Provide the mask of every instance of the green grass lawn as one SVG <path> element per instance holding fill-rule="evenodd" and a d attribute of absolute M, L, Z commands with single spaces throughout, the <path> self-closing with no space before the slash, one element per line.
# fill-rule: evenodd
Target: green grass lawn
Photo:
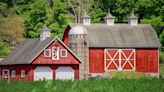
<path fill-rule="evenodd" d="M 163 79 L 164 77 L 164 64 L 160 64 L 160 75 Z"/>
<path fill-rule="evenodd" d="M 0 82 L 0 92 L 164 92 L 164 79 L 148 79 L 142 78 L 140 79 L 119 79 L 101 80 L 89 80 L 71 81 L 58 81 L 60 80 L 55 81 L 55 80 L 51 81 L 47 81 L 29 82 L 18 81 L 7 83 L 3 81 Z"/>

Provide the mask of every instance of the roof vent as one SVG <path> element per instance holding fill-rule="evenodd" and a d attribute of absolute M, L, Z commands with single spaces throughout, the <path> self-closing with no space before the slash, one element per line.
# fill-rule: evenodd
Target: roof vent
<path fill-rule="evenodd" d="M 81 18 L 81 23 L 84 25 L 90 25 L 91 21 L 91 18 L 87 13 L 86 11 L 85 13 Z"/>
<path fill-rule="evenodd" d="M 115 18 L 110 12 L 110 11 L 109 9 L 108 15 L 104 17 L 104 20 L 107 25 L 114 25 L 114 22 Z"/>
<path fill-rule="evenodd" d="M 134 15 L 133 11 L 132 14 L 129 18 L 128 16 L 128 22 L 130 25 L 134 25 L 134 26 L 138 25 L 138 17 Z"/>
<path fill-rule="evenodd" d="M 48 37 L 50 37 L 50 31 L 47 27 L 46 24 L 42 30 L 41 29 L 40 36 L 40 40 L 44 40 Z"/>

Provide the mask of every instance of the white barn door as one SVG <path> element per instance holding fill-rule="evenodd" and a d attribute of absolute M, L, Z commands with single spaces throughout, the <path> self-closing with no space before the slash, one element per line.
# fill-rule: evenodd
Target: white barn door
<path fill-rule="evenodd" d="M 53 72 L 50 67 L 37 67 L 34 71 L 34 79 L 35 81 L 40 80 L 45 80 L 43 79 L 48 80 L 52 80 L 53 78 Z"/>
<path fill-rule="evenodd" d="M 74 80 L 74 70 L 70 67 L 59 67 L 56 71 L 56 79 L 63 80 Z"/>

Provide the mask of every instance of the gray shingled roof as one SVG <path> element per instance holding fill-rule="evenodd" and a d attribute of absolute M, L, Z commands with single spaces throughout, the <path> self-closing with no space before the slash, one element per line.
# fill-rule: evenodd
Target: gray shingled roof
<path fill-rule="evenodd" d="M 8 56 L 0 62 L 0 65 L 6 65 L 21 64 L 30 64 L 43 50 L 53 42 L 55 38 L 47 38 L 44 40 L 40 41 L 40 39 L 38 38 L 35 38 L 31 39 L 27 39 L 25 40 L 21 43 L 11 52 L 9 56 Z M 81 62 L 81 60 L 66 46 L 61 40 L 57 38 L 74 56 Z"/>
<path fill-rule="evenodd" d="M 115 24 L 112 26 L 111 26 L 104 24 L 92 24 L 88 25 L 80 25 L 83 26 L 87 29 L 88 33 L 89 43 L 89 47 L 100 47 L 98 48 L 104 47 L 109 48 L 107 47 L 114 48 L 160 48 L 161 45 L 155 31 L 152 27 L 151 25 L 147 24 L 139 24 L 136 26 L 132 26 L 128 24 Z M 80 24 L 70 24 L 70 27 L 74 27 L 75 26 Z"/>
<path fill-rule="evenodd" d="M 0 65 L 7 64 L 26 64 L 36 56 L 41 50 L 53 40 L 52 38 L 48 38 L 43 41 L 40 41 L 39 38 L 35 38 L 33 39 L 27 39 L 25 40 L 21 43 L 11 52 L 9 56 L 8 56 L 0 62 Z"/>

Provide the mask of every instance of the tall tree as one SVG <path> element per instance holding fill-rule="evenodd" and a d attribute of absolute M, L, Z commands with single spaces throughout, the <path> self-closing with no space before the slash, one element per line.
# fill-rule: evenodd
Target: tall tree
<path fill-rule="evenodd" d="M 7 43 L 11 45 L 9 46 L 15 47 L 19 42 L 23 40 L 24 30 L 25 26 L 24 28 L 24 22 L 22 17 L 16 16 L 11 16 L 13 17 L 8 17 L 4 19 L 4 18 L 0 20 L 0 38 L 4 40 L 3 41 L 7 42 Z"/>

